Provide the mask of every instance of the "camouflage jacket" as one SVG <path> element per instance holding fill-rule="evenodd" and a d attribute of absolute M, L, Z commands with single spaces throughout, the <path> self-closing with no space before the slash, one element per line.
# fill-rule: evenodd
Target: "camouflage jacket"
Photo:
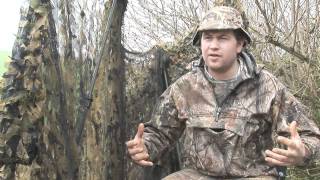
<path fill-rule="evenodd" d="M 214 93 L 214 84 L 209 82 L 204 73 L 203 66 L 198 67 L 181 77 L 164 92 L 155 108 L 152 118 L 146 125 L 144 136 L 146 146 L 152 161 L 156 161 L 179 140 L 182 144 L 181 153 L 181 159 L 184 167 L 192 168 L 206 175 L 224 177 L 242 177 L 268 175 L 277 175 L 275 168 L 266 165 L 264 151 L 277 145 L 274 138 L 279 135 L 289 137 L 288 124 L 294 120 L 298 122 L 298 130 L 301 137 L 311 154 L 310 160 L 319 158 L 320 144 L 320 133 L 316 124 L 307 117 L 306 108 L 281 84 L 277 78 L 262 68 L 257 69 L 253 59 L 242 52 L 242 60 L 246 66 L 241 74 L 242 80 L 229 94 L 222 104 L 217 105 Z"/>

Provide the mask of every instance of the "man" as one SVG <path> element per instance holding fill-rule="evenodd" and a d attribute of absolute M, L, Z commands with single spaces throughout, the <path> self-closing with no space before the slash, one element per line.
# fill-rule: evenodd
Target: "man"
<path fill-rule="evenodd" d="M 193 70 L 180 78 L 163 93 L 150 121 L 146 125 L 140 124 L 135 138 L 127 142 L 128 152 L 134 162 L 143 166 L 151 166 L 159 160 L 162 154 L 172 147 L 180 137 L 183 145 L 181 157 L 184 167 L 183 169 L 164 178 L 168 180 L 173 179 L 255 179 L 278 179 L 277 167 L 294 166 L 305 166 L 320 155 L 320 133 L 315 123 L 306 116 L 303 106 L 274 76 L 265 70 L 257 67 L 252 56 L 242 50 L 251 40 L 250 35 L 244 30 L 240 12 L 230 7 L 215 7 L 206 14 L 200 24 L 193 43 L 201 46 L 202 58 Z"/>

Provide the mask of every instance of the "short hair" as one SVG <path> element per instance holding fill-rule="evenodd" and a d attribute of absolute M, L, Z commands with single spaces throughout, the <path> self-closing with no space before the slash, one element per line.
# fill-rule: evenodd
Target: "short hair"
<path fill-rule="evenodd" d="M 243 40 L 244 42 L 243 48 L 244 47 L 245 47 L 248 43 L 249 45 L 247 37 L 243 32 L 241 29 L 234 29 L 236 30 L 232 30 L 234 34 L 237 41 L 239 42 Z M 201 39 L 203 34 L 202 30 L 200 33 L 199 31 L 199 37 L 200 37 L 198 41 L 199 45 L 201 45 Z"/>
<path fill-rule="evenodd" d="M 248 43 L 249 45 L 248 40 L 246 36 L 241 29 L 236 29 L 234 30 L 233 30 L 236 40 L 239 42 L 243 40 L 244 41 L 244 45 L 245 47 Z"/>

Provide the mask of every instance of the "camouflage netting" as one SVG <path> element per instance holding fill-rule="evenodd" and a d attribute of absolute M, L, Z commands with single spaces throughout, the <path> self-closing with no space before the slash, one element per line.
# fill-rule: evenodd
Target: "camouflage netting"
<path fill-rule="evenodd" d="M 7 72 L 2 77 L 6 79 L 2 89 L 1 114 L 1 164 L 6 166 L 2 169 L 3 179 L 11 178 L 14 176 L 13 172 L 20 168 L 15 165 L 20 164 L 29 166 L 37 170 L 37 165 L 33 163 L 38 153 L 38 149 L 37 147 L 41 123 L 40 121 L 43 120 L 43 114 L 42 110 L 45 99 L 45 93 L 42 84 L 41 70 L 42 58 L 40 52 L 42 24 L 46 23 L 46 19 L 44 18 L 39 19 L 39 23 L 31 26 L 30 23 L 34 23 L 36 19 L 34 12 L 30 11 L 22 12 L 21 21 L 18 33 L 19 35 L 15 43 L 12 53 L 12 60 Z M 31 172 L 25 171 L 25 175 Z"/>

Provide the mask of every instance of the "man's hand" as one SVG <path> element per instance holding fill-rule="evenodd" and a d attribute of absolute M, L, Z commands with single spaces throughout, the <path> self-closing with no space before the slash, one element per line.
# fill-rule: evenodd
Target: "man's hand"
<path fill-rule="evenodd" d="M 140 123 L 138 127 L 138 129 L 137 134 L 136 134 L 134 139 L 129 141 L 126 143 L 128 150 L 128 152 L 132 160 L 139 165 L 144 166 L 152 166 L 153 164 L 152 162 L 147 159 L 149 159 L 149 155 L 147 151 L 146 147 L 144 143 L 143 137 L 144 129 L 144 124 Z"/>
<path fill-rule="evenodd" d="M 290 128 L 289 126 L 291 136 L 290 139 L 282 136 L 279 136 L 277 139 L 278 142 L 286 146 L 287 148 L 288 149 L 273 148 L 272 151 L 268 150 L 266 150 L 266 156 L 265 160 L 271 165 L 282 166 L 288 166 L 303 165 L 304 159 L 306 157 L 310 154 L 309 153 L 301 139 L 298 133 L 297 128 L 297 123 L 298 122 L 294 121 L 290 124 Z"/>

